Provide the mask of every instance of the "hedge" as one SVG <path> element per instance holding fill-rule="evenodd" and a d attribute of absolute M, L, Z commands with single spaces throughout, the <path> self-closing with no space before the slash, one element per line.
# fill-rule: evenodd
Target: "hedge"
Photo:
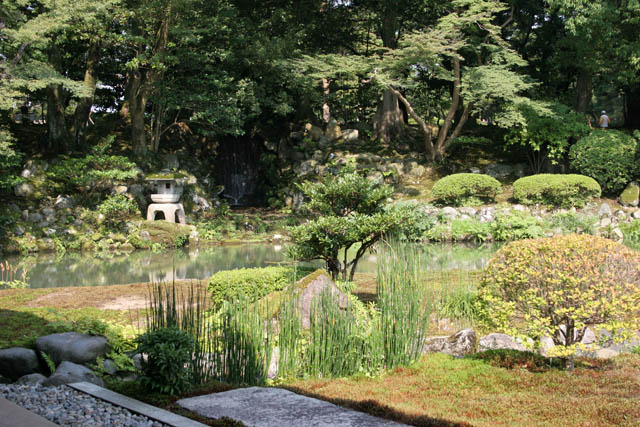
<path fill-rule="evenodd" d="M 432 197 L 436 203 L 456 206 L 480 204 L 483 201 L 490 201 L 494 200 L 496 195 L 500 193 L 502 188 L 500 182 L 494 178 L 483 174 L 461 173 L 447 176 L 437 181 L 432 188 Z"/>
<path fill-rule="evenodd" d="M 208 279 L 208 291 L 210 292 L 213 303 L 217 305 L 225 301 L 230 301 L 238 297 L 260 298 L 268 294 L 282 289 L 286 286 L 307 275 L 315 269 L 304 267 L 274 267 L 254 268 L 246 268 L 221 271 L 214 274 Z"/>
<path fill-rule="evenodd" d="M 525 204 L 536 204 L 538 203 L 562 207 L 583 207 L 590 199 L 601 195 L 601 189 L 599 184 L 593 179 L 584 175 L 572 174 L 539 174 L 518 179 L 513 185 L 513 198 L 520 203 Z"/>

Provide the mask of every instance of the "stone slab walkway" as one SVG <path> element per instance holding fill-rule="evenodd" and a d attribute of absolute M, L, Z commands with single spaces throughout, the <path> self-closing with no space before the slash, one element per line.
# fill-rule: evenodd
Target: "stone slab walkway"
<path fill-rule="evenodd" d="M 6 399 L 0 397 L 0 427 L 18 427 L 22 426 L 29 427 L 57 427 L 58 425 L 53 423 L 38 415 L 25 409 Z"/>
<path fill-rule="evenodd" d="M 276 388 L 252 387 L 179 400 L 177 404 L 200 415 L 211 418 L 228 417 L 242 422 L 250 427 L 256 426 L 265 427 L 362 427 L 402 426 L 402 424 L 379 418 L 360 412 L 338 406 L 328 402 L 300 395 L 287 390 Z"/>

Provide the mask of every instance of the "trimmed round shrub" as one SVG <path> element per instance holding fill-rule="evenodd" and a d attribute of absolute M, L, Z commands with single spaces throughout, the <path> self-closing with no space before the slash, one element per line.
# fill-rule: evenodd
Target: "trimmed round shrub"
<path fill-rule="evenodd" d="M 494 200 L 496 195 L 500 193 L 502 188 L 500 182 L 494 178 L 483 174 L 461 173 L 447 176 L 437 181 L 432 188 L 432 197 L 436 203 L 446 205 L 460 206 L 467 205 L 475 205 L 480 204 L 484 201 L 490 201 Z"/>
<path fill-rule="evenodd" d="M 220 271 L 211 276 L 208 281 L 208 290 L 215 305 L 222 303 L 224 301 L 231 301 L 238 298 L 260 298 L 270 293 L 284 289 L 288 285 L 305 276 L 312 272 L 313 268 L 299 267 L 295 269 L 292 267 L 266 267 L 264 268 L 248 268 Z"/>
<path fill-rule="evenodd" d="M 621 192 L 634 176 L 638 168 L 635 160 L 637 144 L 634 138 L 624 133 L 613 130 L 603 131 L 599 130 L 581 139 L 571 147 L 569 152 L 571 168 L 584 175 L 594 178 L 600 185 L 604 193 L 615 194 Z"/>
<path fill-rule="evenodd" d="M 521 178 L 514 182 L 513 187 L 513 198 L 520 203 L 525 204 L 535 204 L 539 203 L 544 204 L 563 207 L 583 207 L 590 199 L 601 196 L 601 188 L 597 181 L 592 178 L 583 175 L 573 174 L 539 174 Z"/>
<path fill-rule="evenodd" d="M 478 295 L 483 307 L 488 326 L 522 338 L 538 339 L 545 336 L 551 336 L 555 344 L 551 355 L 564 356 L 572 355 L 588 327 L 593 325 L 610 331 L 620 339 L 626 339 L 637 331 L 640 324 L 640 253 L 614 241 L 595 236 L 574 234 L 564 236 L 516 241 L 501 248 L 490 261 L 479 287 Z"/>

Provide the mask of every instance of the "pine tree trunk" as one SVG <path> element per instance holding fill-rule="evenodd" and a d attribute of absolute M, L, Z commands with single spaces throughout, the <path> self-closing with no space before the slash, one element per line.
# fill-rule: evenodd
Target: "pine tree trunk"
<path fill-rule="evenodd" d="M 93 103 L 97 80 L 96 72 L 100 57 L 100 46 L 96 43 L 92 43 L 89 50 L 85 72 L 84 80 L 84 84 L 89 92 L 87 96 L 80 99 L 76 108 L 74 118 L 74 125 L 75 143 L 77 148 L 83 148 L 85 141 L 85 130 L 88 124 Z"/>
<path fill-rule="evenodd" d="M 574 102 L 574 109 L 578 112 L 585 113 L 589 111 L 593 92 L 592 81 L 592 72 L 589 70 L 583 69 L 579 72 L 576 84 L 576 90 Z"/>
<path fill-rule="evenodd" d="M 383 94 L 383 98 L 379 105 L 373 123 L 374 133 L 373 137 L 389 145 L 396 137 L 402 134 L 404 127 L 404 117 L 399 105 L 398 97 L 390 90 L 385 90 Z"/>
<path fill-rule="evenodd" d="M 127 81 L 125 91 L 125 103 L 122 108 L 121 113 L 125 119 L 129 121 L 131 128 L 131 138 L 132 148 L 135 154 L 139 156 L 146 154 L 147 150 L 147 146 L 145 126 L 145 116 L 144 116 L 147 98 L 146 93 L 146 89 L 142 74 L 137 70 L 132 70 L 127 73 Z"/>
<path fill-rule="evenodd" d="M 51 85 L 47 87 L 47 114 L 48 138 L 48 149 L 57 153 L 65 152 L 67 148 L 67 141 L 69 137 L 66 127 L 66 122 L 64 112 L 64 108 L 63 85 Z"/>
<path fill-rule="evenodd" d="M 48 149 L 58 153 L 66 151 L 69 135 L 66 127 L 66 123 L 64 111 L 65 110 L 64 89 L 62 85 L 56 84 L 52 84 L 47 87 L 47 115 L 48 137 Z M 61 59 L 60 52 L 56 44 L 55 37 L 52 41 L 52 45 L 49 50 L 49 60 L 56 70 L 60 71 L 61 65 Z"/>

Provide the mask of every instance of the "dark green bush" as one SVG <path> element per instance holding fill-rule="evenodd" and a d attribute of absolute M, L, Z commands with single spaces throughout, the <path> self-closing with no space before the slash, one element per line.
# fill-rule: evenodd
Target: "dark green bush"
<path fill-rule="evenodd" d="M 120 224 L 131 216 L 140 214 L 136 202 L 124 195 L 118 194 L 107 197 L 98 207 L 98 212 L 104 215 L 105 219 L 104 220 L 106 225 L 113 227 Z"/>
<path fill-rule="evenodd" d="M 461 173 L 447 176 L 441 179 L 435 183 L 432 189 L 432 197 L 436 203 L 441 204 L 458 206 L 467 205 L 476 205 L 488 200 L 494 200 L 496 195 L 501 192 L 501 183 L 488 175 L 468 173 Z"/>
<path fill-rule="evenodd" d="M 600 185 L 593 179 L 587 176 L 572 174 L 540 174 L 521 178 L 514 182 L 513 187 L 513 198 L 523 204 L 534 204 L 538 203 L 564 207 L 581 207 L 593 197 L 599 197 L 601 193 Z"/>
<path fill-rule="evenodd" d="M 313 269 L 299 266 L 296 270 L 292 267 L 266 267 L 264 268 L 249 268 L 221 271 L 216 273 L 209 278 L 208 283 L 208 289 L 214 304 L 219 304 L 225 301 L 230 301 L 239 297 L 260 298 L 275 291 L 282 290 L 288 285 L 303 277 L 313 271 Z"/>
<path fill-rule="evenodd" d="M 600 185 L 604 193 L 616 194 L 623 190 L 626 185 L 632 180 L 638 168 L 635 158 L 638 144 L 634 138 L 624 133 L 613 130 L 599 130 L 581 139 L 571 147 L 569 154 L 572 168 L 582 174 L 594 178 Z"/>
<path fill-rule="evenodd" d="M 113 137 L 107 137 L 98 145 L 93 148 L 90 154 L 80 158 L 61 156 L 61 161 L 51 167 L 47 173 L 47 178 L 51 181 L 54 192 L 66 194 L 78 194 L 84 199 L 91 199 L 94 195 L 108 191 L 116 185 L 130 181 L 139 174 L 135 164 L 125 157 L 116 155 L 108 155 L 107 151 L 113 141 Z"/>
<path fill-rule="evenodd" d="M 138 345 L 137 352 L 147 355 L 147 359 L 142 361 L 142 374 L 139 379 L 141 384 L 149 390 L 174 395 L 179 395 L 188 389 L 190 385 L 189 370 L 185 368 L 186 364 L 190 363 L 195 344 L 193 337 L 188 333 L 175 327 L 168 327 L 148 332 L 138 337 L 136 341 Z"/>
<path fill-rule="evenodd" d="M 15 151 L 13 144 L 15 140 L 12 134 L 7 129 L 1 128 L 0 129 L 0 192 L 11 190 L 13 186 L 19 182 L 20 178 L 17 174 L 21 159 L 22 158 L 21 153 Z"/>

